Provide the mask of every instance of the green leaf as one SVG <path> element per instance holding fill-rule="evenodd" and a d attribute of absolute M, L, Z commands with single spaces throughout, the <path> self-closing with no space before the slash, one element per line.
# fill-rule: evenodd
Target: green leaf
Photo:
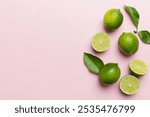
<path fill-rule="evenodd" d="M 102 60 L 97 57 L 92 55 L 88 53 L 84 53 L 83 59 L 84 61 L 84 63 L 90 72 L 97 74 L 99 74 L 100 69 L 104 66 L 104 64 Z"/>
<path fill-rule="evenodd" d="M 150 32 L 145 30 L 141 30 L 143 31 L 139 31 L 138 34 L 140 38 L 144 43 L 149 44 L 150 44 Z"/>
<path fill-rule="evenodd" d="M 131 18 L 132 21 L 136 27 L 137 28 L 138 28 L 139 20 L 140 16 L 138 12 L 134 7 L 128 6 L 125 5 L 124 8 Z"/>

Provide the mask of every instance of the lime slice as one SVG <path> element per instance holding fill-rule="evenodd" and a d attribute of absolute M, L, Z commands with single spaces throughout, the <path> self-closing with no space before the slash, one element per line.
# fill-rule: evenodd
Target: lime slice
<path fill-rule="evenodd" d="M 128 95 L 131 95 L 137 93 L 140 87 L 140 83 L 138 79 L 139 78 L 134 77 L 136 76 L 131 75 L 127 75 L 123 77 L 120 82 L 120 88 L 122 92 Z"/>
<path fill-rule="evenodd" d="M 107 50 L 109 48 L 110 44 L 110 40 L 109 35 L 103 32 L 99 32 L 101 33 L 97 33 L 92 39 L 92 46 L 95 51 L 99 52 L 103 52 Z"/>
<path fill-rule="evenodd" d="M 143 61 L 139 60 L 135 59 L 137 60 L 132 60 L 129 64 L 129 66 L 132 72 L 137 75 L 142 75 L 146 74 L 147 70 L 148 72 L 148 67 L 147 66 Z"/>

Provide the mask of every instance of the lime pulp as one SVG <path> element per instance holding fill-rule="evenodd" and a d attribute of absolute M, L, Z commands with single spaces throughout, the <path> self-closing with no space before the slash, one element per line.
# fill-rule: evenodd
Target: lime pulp
<path fill-rule="evenodd" d="M 103 52 L 107 50 L 109 48 L 110 44 L 110 40 L 109 35 L 103 32 L 99 32 L 101 33 L 97 33 L 92 39 L 92 47 L 95 51 L 99 52 Z"/>
<path fill-rule="evenodd" d="M 127 75 L 123 77 L 120 82 L 120 88 L 123 93 L 127 95 L 132 95 L 138 92 L 139 88 L 140 88 L 140 84 L 139 79 L 132 75 Z"/>
<path fill-rule="evenodd" d="M 137 59 L 133 60 L 129 63 L 129 66 L 132 72 L 137 75 L 143 75 L 147 73 L 148 69 L 147 65 L 142 61 Z"/>

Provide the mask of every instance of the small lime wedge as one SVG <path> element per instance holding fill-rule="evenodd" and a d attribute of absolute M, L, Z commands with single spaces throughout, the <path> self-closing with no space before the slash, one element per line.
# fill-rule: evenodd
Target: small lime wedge
<path fill-rule="evenodd" d="M 103 32 L 99 32 L 101 33 L 97 33 L 92 39 L 92 46 L 95 51 L 99 52 L 103 52 L 107 50 L 109 48 L 110 44 L 110 40 L 109 35 Z"/>
<path fill-rule="evenodd" d="M 139 78 L 134 77 L 136 76 L 131 75 L 127 75 L 123 77 L 120 82 L 120 88 L 122 92 L 128 95 L 132 95 L 138 92 L 138 91 L 140 87 L 140 83 L 138 79 Z"/>
<path fill-rule="evenodd" d="M 129 66 L 132 72 L 137 75 L 143 75 L 147 73 L 148 69 L 147 65 L 142 61 L 140 60 L 134 59 L 136 60 L 132 60 L 129 64 Z"/>

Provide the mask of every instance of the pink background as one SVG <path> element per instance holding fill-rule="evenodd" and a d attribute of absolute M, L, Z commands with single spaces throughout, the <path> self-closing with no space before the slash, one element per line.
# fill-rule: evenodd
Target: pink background
<path fill-rule="evenodd" d="M 122 70 L 121 77 L 129 73 L 128 66 L 129 61 L 136 58 L 143 60 L 150 68 L 150 45 L 144 44 L 140 41 L 140 46 L 138 51 L 134 56 L 127 57 L 120 53 L 118 49 L 117 42 L 119 36 L 123 32 L 132 32 L 135 28 L 130 19 L 123 9 L 124 4 L 133 6 L 137 8 L 140 14 L 140 20 L 139 29 L 145 29 L 150 30 L 149 1 L 137 0 L 111 0 L 111 2 L 107 0 L 1 0 L 0 3 L 0 99 L 150 99 L 150 71 L 144 76 L 140 78 L 141 84 L 140 91 L 135 95 L 131 96 L 127 96 L 121 93 L 119 89 L 119 82 L 109 87 L 104 87 L 100 85 L 97 76 L 88 72 L 88 71 L 83 63 L 83 52 L 89 52 L 100 57 L 105 63 L 110 62 L 117 62 Z M 96 54 L 91 48 L 90 42 L 93 35 L 100 31 L 104 31 L 103 26 L 103 19 L 104 13 L 110 8 L 120 8 L 124 16 L 124 21 L 121 27 L 110 35 L 111 39 L 111 46 L 108 52 Z"/>

